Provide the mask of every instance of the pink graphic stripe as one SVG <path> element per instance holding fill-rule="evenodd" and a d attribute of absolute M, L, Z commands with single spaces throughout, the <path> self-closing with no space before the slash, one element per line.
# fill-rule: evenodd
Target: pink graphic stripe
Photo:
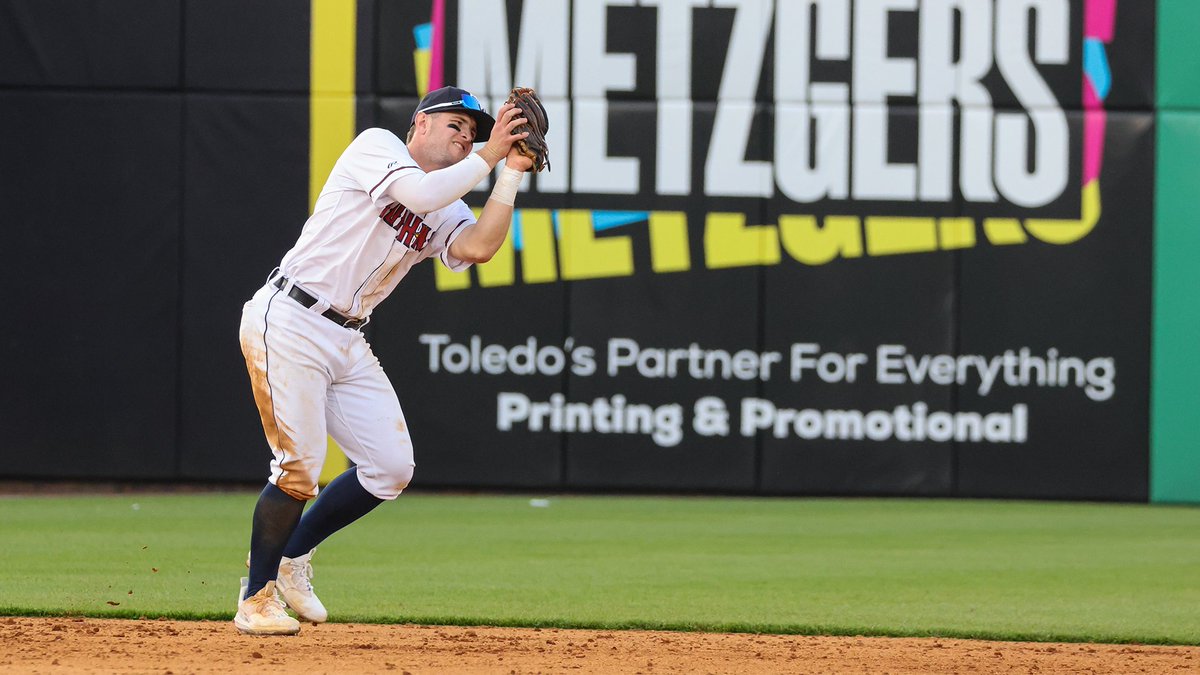
<path fill-rule="evenodd" d="M 429 80 L 428 87 L 430 91 L 443 87 L 444 71 L 444 60 L 443 55 L 445 38 L 445 13 L 444 0 L 434 0 L 431 20 L 433 31 Z"/>
<path fill-rule="evenodd" d="M 1085 186 L 1091 182 L 1099 179 L 1103 163 L 1107 114 L 1104 108 L 1104 102 L 1085 73 L 1083 77 L 1084 138 L 1082 182 Z M 1084 22 L 1084 38 L 1096 39 L 1109 44 L 1113 39 L 1115 31 L 1116 0 L 1086 0 Z"/>
<path fill-rule="evenodd" d="M 1091 181 L 1099 179 L 1101 170 L 1105 143 L 1106 111 L 1102 109 L 1084 111 L 1084 144 L 1083 181 L 1085 185 Z"/>
<path fill-rule="evenodd" d="M 1103 103 L 1096 91 L 1092 81 L 1085 74 L 1083 81 L 1083 106 L 1085 110 L 1099 109 L 1103 107 Z"/>
<path fill-rule="evenodd" d="M 1085 9 L 1084 37 L 1098 39 L 1105 43 L 1113 41 L 1116 10 L 1116 0 L 1088 0 Z"/>

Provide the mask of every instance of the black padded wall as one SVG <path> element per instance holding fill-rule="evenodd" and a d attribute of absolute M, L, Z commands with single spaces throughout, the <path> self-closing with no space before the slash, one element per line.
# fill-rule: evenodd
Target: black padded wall
<path fill-rule="evenodd" d="M 359 0 L 351 62 L 356 87 L 354 131 L 382 125 L 402 136 L 425 86 L 452 83 L 469 88 L 496 109 L 512 85 L 536 86 L 551 115 L 552 172 L 532 178 L 519 195 L 510 240 L 492 262 L 456 276 L 424 263 L 376 313 L 366 332 L 404 404 L 417 450 L 417 487 L 696 491 L 758 494 L 971 496 L 1143 500 L 1148 496 L 1148 411 L 1154 159 L 1154 3 L 1044 3 L 1027 12 L 1006 1 L 876 12 L 872 3 L 829 3 L 798 13 L 794 3 L 608 5 L 590 0 L 537 4 L 529 0 Z M 12 364 L 2 387 L 0 469 L 6 477 L 259 481 L 268 457 L 236 339 L 241 307 L 296 240 L 310 207 L 312 139 L 349 141 L 312 118 L 314 20 L 311 2 L 17 1 L 0 4 L 0 145 L 8 160 L 0 190 L 11 216 L 1 275 L 13 292 L 2 331 Z M 475 208 L 486 202 L 487 184 L 464 197 Z"/>

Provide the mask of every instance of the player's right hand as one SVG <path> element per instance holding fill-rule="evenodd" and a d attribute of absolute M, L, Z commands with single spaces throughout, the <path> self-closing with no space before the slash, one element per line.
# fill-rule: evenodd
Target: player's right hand
<path fill-rule="evenodd" d="M 514 133 L 515 129 L 529 120 L 521 116 L 521 110 L 511 103 L 505 103 L 498 111 L 496 121 L 486 145 L 477 153 L 493 167 L 507 156 L 514 142 L 526 138 L 529 132 Z"/>

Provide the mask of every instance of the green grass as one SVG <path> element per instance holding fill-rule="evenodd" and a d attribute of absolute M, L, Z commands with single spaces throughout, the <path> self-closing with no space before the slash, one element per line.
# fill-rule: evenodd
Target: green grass
<path fill-rule="evenodd" d="M 822 634 L 980 637 L 1001 639 L 1200 644 L 1200 508 L 1135 505 L 974 501 L 595 497 L 555 497 L 546 508 L 532 508 L 529 496 L 405 495 L 328 540 L 315 556 L 315 583 L 334 621 L 711 630 Z M 230 619 L 247 546 L 254 494 L 0 498 L 0 614 L 64 614 Z"/>

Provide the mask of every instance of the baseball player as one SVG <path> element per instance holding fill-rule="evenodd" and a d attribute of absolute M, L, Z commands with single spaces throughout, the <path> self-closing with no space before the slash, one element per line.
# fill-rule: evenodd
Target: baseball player
<path fill-rule="evenodd" d="M 396 393 L 361 331 L 371 314 L 416 263 L 436 255 L 454 272 L 490 259 L 506 238 L 519 181 L 532 162 L 512 146 L 529 135 L 513 131 L 527 121 L 511 103 L 503 105 L 494 120 L 475 97 L 460 88 L 446 87 L 425 95 L 413 115 L 406 143 L 386 129 L 369 128 L 352 141 L 336 163 L 296 243 L 244 308 L 239 335 L 264 431 L 273 454 L 268 481 L 257 502 L 253 516 L 248 577 L 242 580 L 234 623 L 239 632 L 255 635 L 296 634 L 301 624 L 285 612 L 285 602 L 303 621 L 324 622 L 328 613 L 313 591 L 311 558 L 318 543 L 384 502 L 396 498 L 412 479 L 415 463 L 408 427 Z M 318 495 L 317 481 L 325 456 L 327 434 L 333 437 L 356 465 L 331 482 L 301 518 L 306 502 Z M 506 162 L 477 221 L 461 197 L 484 179 L 502 159 Z M 487 143 L 474 153 L 473 143 Z"/>

